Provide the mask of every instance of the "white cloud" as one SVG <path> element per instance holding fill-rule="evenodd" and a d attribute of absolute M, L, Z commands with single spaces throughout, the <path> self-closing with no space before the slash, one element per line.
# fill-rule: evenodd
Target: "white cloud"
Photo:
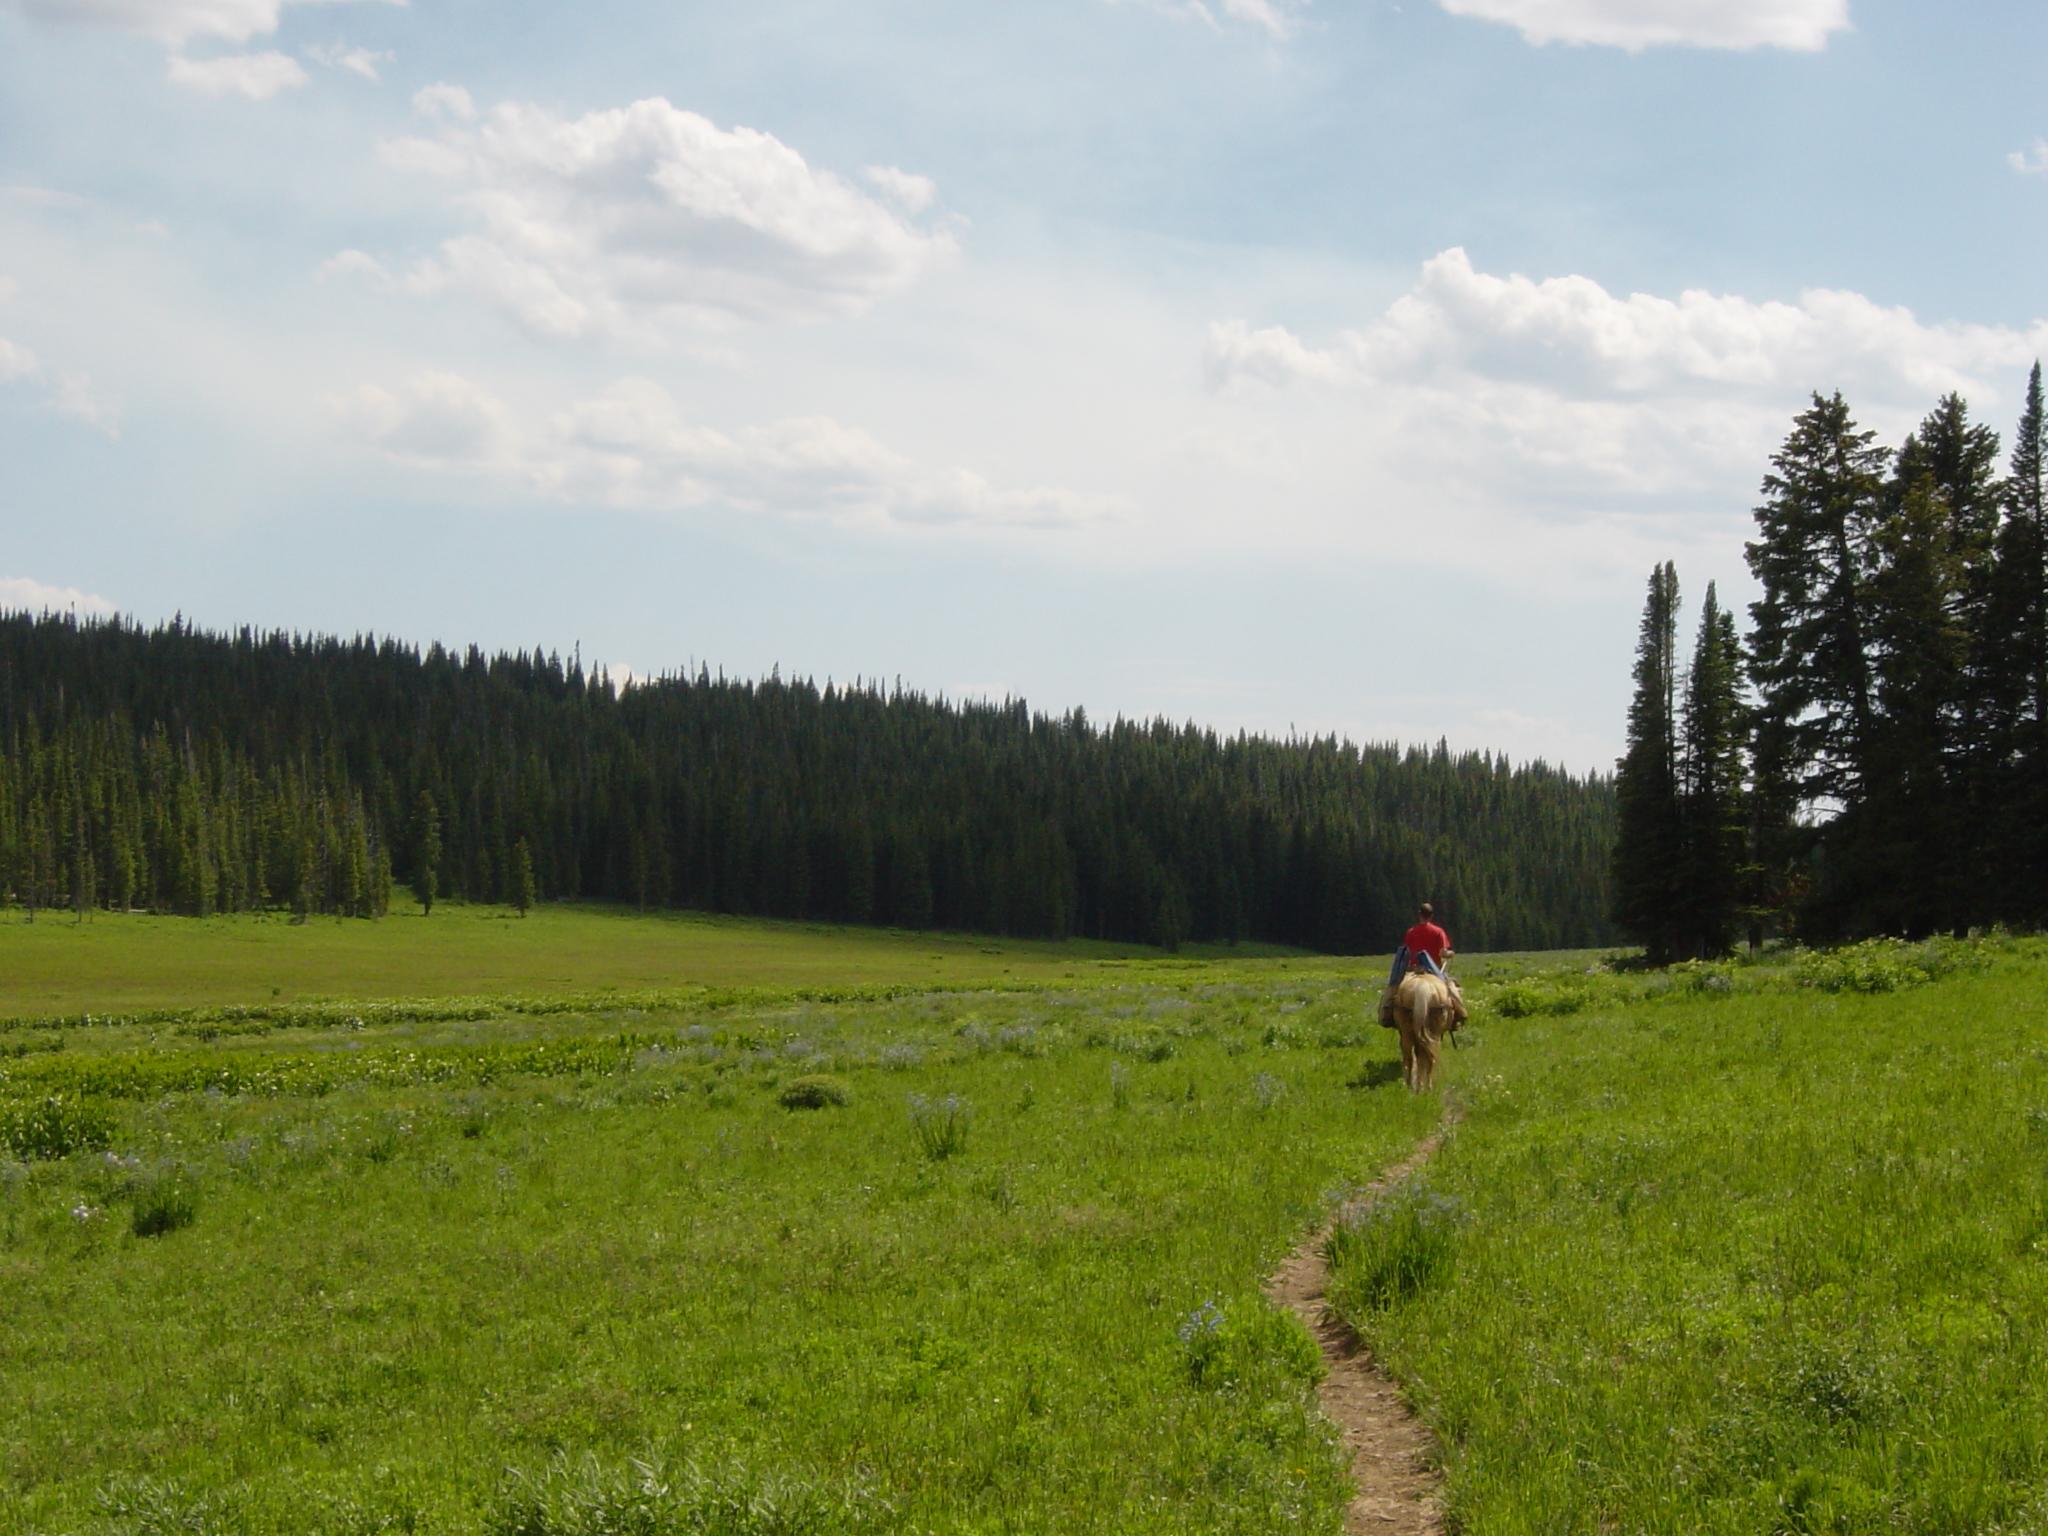
<path fill-rule="evenodd" d="M 282 53 L 268 51 L 260 53 L 223 55 L 196 60 L 174 53 L 166 61 L 166 76 L 173 84 L 212 97 L 237 95 L 256 101 L 266 100 L 284 90 L 304 85 L 308 78 L 302 66 Z"/>
<path fill-rule="evenodd" d="M 35 352 L 25 345 L 0 336 L 0 386 L 19 384 L 38 386 L 47 407 L 78 420 L 111 437 L 119 436 L 120 409 L 118 403 L 99 392 L 84 373 L 62 372 L 52 378 Z"/>
<path fill-rule="evenodd" d="M 0 304 L 4 304 L 10 301 L 18 291 L 18 284 L 10 277 L 0 273 Z"/>
<path fill-rule="evenodd" d="M 363 251 L 351 248 L 345 249 L 326 259 L 316 270 L 316 278 L 321 281 L 340 279 L 359 278 L 377 287 L 389 287 L 393 280 L 387 268 L 376 258 Z"/>
<path fill-rule="evenodd" d="M 1284 38 L 1291 35 L 1297 27 L 1300 12 L 1306 8 L 1308 0 L 1220 0 L 1226 17 L 1259 27 L 1275 38 Z"/>
<path fill-rule="evenodd" d="M 424 116 L 441 116 L 461 121 L 472 121 L 477 115 L 473 99 L 467 90 L 459 86 L 443 82 L 436 82 L 416 92 L 412 99 L 413 110 Z"/>
<path fill-rule="evenodd" d="M 2010 152 L 2007 156 L 2007 164 L 2016 174 L 2031 175 L 2048 175 L 2048 139 L 2036 139 L 2027 150 Z"/>
<path fill-rule="evenodd" d="M 40 363 L 35 353 L 25 346 L 0 336 L 0 385 L 34 377 L 40 373 Z"/>
<path fill-rule="evenodd" d="M 438 136 L 388 141 L 381 153 L 391 167 L 444 180 L 473 226 L 406 270 L 402 283 L 412 294 L 462 292 L 494 303 L 534 335 L 552 340 L 627 334 L 654 324 L 720 327 L 743 321 L 857 313 L 952 258 L 958 248 L 949 229 L 921 227 L 764 132 L 742 127 L 726 131 L 659 98 L 570 120 L 528 103 L 504 103 L 470 123 L 466 95 L 435 85 L 414 99 L 422 112 L 440 118 Z"/>
<path fill-rule="evenodd" d="M 1107 0 L 1112 4 L 1139 4 L 1155 12 L 1181 20 L 1198 22 L 1220 32 L 1226 21 L 1242 23 L 1262 31 L 1275 41 L 1284 41 L 1296 33 L 1309 0 L 1143 0 L 1142 0 Z"/>
<path fill-rule="evenodd" d="M 1281 328 L 1252 329 L 1240 320 L 1212 325 L 1207 360 L 1212 380 L 1363 384 L 1471 377 L 1530 384 L 1578 397 L 1647 398 L 1682 391 L 1785 393 L 1813 387 L 1859 389 L 1884 401 L 1925 400 L 1949 390 L 1996 393 L 1997 382 L 2048 347 L 2048 321 L 2023 330 L 1956 323 L 1924 324 L 1908 308 L 1883 306 L 1856 292 L 1811 288 L 1791 303 L 1688 290 L 1673 298 L 1638 293 L 1616 296 L 1588 277 L 1495 276 L 1476 270 L 1464 249 L 1452 248 L 1425 262 L 1420 281 L 1370 325 L 1317 347 Z"/>
<path fill-rule="evenodd" d="M 540 421 L 519 421 L 503 403 L 461 376 L 432 372 L 395 391 L 367 385 L 332 401 L 347 434 L 407 466 L 467 474 L 519 486 L 546 499 L 651 513 L 674 513 L 709 508 L 823 521 L 877 531 L 919 527 L 991 530 L 1068 528 L 1111 519 L 1123 512 L 1119 503 L 1054 487 L 1001 488 L 969 470 L 920 464 L 856 428 L 826 417 L 796 418 L 730 431 L 690 421 L 658 384 L 630 379 Z"/>
<path fill-rule="evenodd" d="M 1633 51 L 1661 45 L 1743 50 L 1765 47 L 1810 52 L 1824 48 L 1831 34 L 1850 27 L 1849 0 L 1437 0 L 1447 13 L 1514 26 L 1531 44 L 1567 43 L 1611 46 Z"/>
<path fill-rule="evenodd" d="M 63 373 L 58 376 L 51 391 L 50 403 L 52 408 L 79 421 L 110 438 L 118 438 L 120 434 L 121 404 L 97 388 L 87 376 L 81 373 Z"/>
<path fill-rule="evenodd" d="M 932 206 L 937 196 L 937 185 L 931 178 L 888 166 L 870 166 L 863 169 L 863 176 L 891 202 L 911 214 L 922 214 Z"/>
<path fill-rule="evenodd" d="M 334 402 L 353 435 L 393 458 L 412 465 L 470 469 L 499 475 L 518 472 L 521 448 L 510 414 L 500 402 L 458 374 L 430 371 L 414 378 L 399 394 L 368 385 Z"/>
<path fill-rule="evenodd" d="M 101 26 L 148 35 L 170 48 L 179 48 L 195 39 L 209 39 L 237 45 L 277 30 L 281 0 L 0 0 L 42 22 Z"/>
<path fill-rule="evenodd" d="M 1863 423 L 1894 443 L 1949 389 L 1963 393 L 1981 419 L 1997 422 L 2012 405 L 2033 357 L 2048 354 L 2048 322 L 2020 328 L 1929 322 L 1851 291 L 1811 290 L 1788 302 L 1712 293 L 1616 294 L 1583 275 L 1535 279 L 1478 272 L 1461 249 L 1426 262 L 1416 282 L 1360 328 L 1320 339 L 1238 320 L 1210 326 L 1205 357 L 1214 409 L 1183 449 L 1196 466 L 1179 506 L 1201 509 L 1200 496 L 1276 507 L 1257 527 L 1315 529 L 1330 548 L 1359 548 L 1402 537 L 1388 520 L 1408 510 L 1422 515 L 1431 531 L 1419 558 L 1506 584 L 1540 581 L 1558 590 L 1621 579 L 1665 557 L 1725 575 L 1759 477 L 1812 390 L 1841 389 Z M 1203 510 L 1206 538 L 1223 537 L 1213 512 Z"/>
<path fill-rule="evenodd" d="M 237 46 L 277 32 L 284 4 L 325 4 L 333 0 L 0 0 L 0 7 L 12 9 L 44 23 L 98 26 L 149 36 L 170 49 L 180 49 L 194 40 L 210 40 Z M 407 0 L 388 0 L 402 6 Z"/>
<path fill-rule="evenodd" d="M 309 46 L 303 50 L 306 57 L 323 66 L 353 73 L 373 82 L 379 80 L 379 65 L 395 61 L 395 53 L 387 51 L 381 52 L 358 46 L 351 47 L 338 43 L 328 43 Z"/>
<path fill-rule="evenodd" d="M 86 615 L 111 616 L 116 610 L 115 605 L 106 598 L 76 588 L 46 584 L 30 578 L 0 576 L 0 611 L 61 612 L 73 610 Z"/>
<path fill-rule="evenodd" d="M 1352 381 L 1358 374 L 1355 364 L 1340 351 L 1317 350 L 1283 327 L 1266 327 L 1255 330 L 1241 320 L 1212 323 L 1205 361 L 1210 382 L 1221 387 L 1241 378 L 1280 386 L 1297 380 L 1336 385 Z"/>
<path fill-rule="evenodd" d="M 37 207 L 54 208 L 81 208 L 87 206 L 89 200 L 77 194 L 34 185 L 0 186 L 0 197 Z"/>

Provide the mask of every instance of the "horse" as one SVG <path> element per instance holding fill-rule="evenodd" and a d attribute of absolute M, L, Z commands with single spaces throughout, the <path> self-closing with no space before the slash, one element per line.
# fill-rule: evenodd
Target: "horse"
<path fill-rule="evenodd" d="M 1397 987 L 1393 1002 L 1393 1013 L 1400 1040 L 1404 1080 L 1412 1092 L 1423 1092 L 1432 1089 L 1442 1040 L 1453 1027 L 1453 1012 L 1450 991 L 1442 979 L 1417 969 L 1406 975 Z"/>

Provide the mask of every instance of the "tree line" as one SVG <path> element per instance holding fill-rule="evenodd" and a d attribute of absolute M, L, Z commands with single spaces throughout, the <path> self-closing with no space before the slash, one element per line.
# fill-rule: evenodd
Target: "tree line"
<path fill-rule="evenodd" d="M 619 689 L 572 657 L 419 649 L 387 639 L 306 637 L 18 614 L 0 617 L 0 898 L 32 913 L 130 907 L 189 914 L 275 909 L 376 918 L 403 901 L 591 898 L 662 907 L 1046 937 L 1083 936 L 1163 944 L 1265 940 L 1345 953 L 1389 949 L 1420 898 L 1433 897 L 1469 947 L 1592 945 L 1609 941 L 1608 855 L 1616 825 L 1612 780 L 1484 753 L 1219 734 L 1189 725 L 1034 714 L 1020 701 L 959 703 L 874 685 L 677 674 Z"/>
<path fill-rule="evenodd" d="M 1653 572 L 1638 641 L 1626 754 L 1619 766 L 1614 918 L 1657 959 L 1726 952 L 1739 932 L 1775 928 L 1819 941 L 1889 933 L 1912 937 L 1997 923 L 2036 926 L 2048 919 L 2048 517 L 2044 517 L 2042 374 L 2034 365 L 2009 456 L 1994 429 L 1972 420 L 1965 400 L 1951 392 L 1894 451 L 1858 425 L 1842 395 L 1814 396 L 1771 461 L 1745 557 L 1761 589 L 1744 644 L 1709 586 L 1689 671 L 1676 667 L 1677 575 L 1668 563 Z"/>

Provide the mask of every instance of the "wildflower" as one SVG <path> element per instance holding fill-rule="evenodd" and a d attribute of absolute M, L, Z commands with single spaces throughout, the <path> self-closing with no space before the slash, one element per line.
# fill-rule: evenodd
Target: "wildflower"
<path fill-rule="evenodd" d="M 1184 1343 L 1192 1343 L 1196 1340 L 1215 1336 L 1221 1332 L 1224 1322 L 1224 1312 L 1213 1299 L 1205 1302 L 1183 1319 L 1177 1330 L 1178 1337 Z"/>

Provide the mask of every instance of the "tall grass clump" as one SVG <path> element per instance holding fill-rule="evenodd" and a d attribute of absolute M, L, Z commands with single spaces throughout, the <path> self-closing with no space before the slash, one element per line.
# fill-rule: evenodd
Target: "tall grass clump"
<path fill-rule="evenodd" d="M 910 1119 L 917 1144 L 927 1159 L 934 1162 L 943 1161 L 965 1150 L 972 1107 L 955 1093 L 936 1100 L 913 1094 L 909 1100 Z"/>
<path fill-rule="evenodd" d="M 1595 1000 L 1595 989 L 1581 980 L 1557 977 L 1530 977 L 1505 984 L 1495 991 L 1489 1000 L 1493 1009 L 1506 1018 L 1564 1016 L 1581 1012 Z"/>
<path fill-rule="evenodd" d="M 1793 965 L 1793 975 L 1799 984 L 1824 991 L 1881 994 L 1919 987 L 1941 979 L 1976 959 L 1976 946 L 1967 941 L 1937 939 L 1915 944 L 1887 938 L 1876 938 L 1832 949 L 1800 952 Z"/>
<path fill-rule="evenodd" d="M 199 1206 L 199 1194 L 196 1182 L 182 1169 L 165 1167 L 140 1180 L 135 1189 L 131 1211 L 131 1232 L 139 1238 L 158 1236 L 190 1225 L 196 1218 Z"/>
<path fill-rule="evenodd" d="M 672 1469 L 656 1458 L 613 1465 L 588 1456 L 576 1460 L 562 1455 L 535 1474 L 511 1471 L 485 1524 L 486 1536 L 787 1536 L 825 1536 L 874 1528 L 885 1507 L 858 1486 L 833 1488 L 786 1474 L 756 1475 L 738 1467 L 709 1472 L 690 1462 Z"/>
<path fill-rule="evenodd" d="M 1233 1388 L 1260 1378 L 1314 1385 L 1327 1370 L 1319 1347 L 1292 1313 L 1259 1303 L 1227 1308 L 1210 1299 L 1183 1318 L 1177 1328 L 1183 1370 L 1190 1385 L 1203 1388 Z"/>
<path fill-rule="evenodd" d="M 1326 1253 L 1331 1269 L 1331 1296 L 1341 1311 L 1380 1310 L 1426 1291 L 1438 1283 L 1451 1267 L 1457 1231 L 1467 1217 L 1462 1203 L 1411 1181 L 1393 1192 L 1340 1217 L 1327 1240 Z"/>
<path fill-rule="evenodd" d="M 0 1106 L 0 1146 L 23 1160 L 53 1160 L 78 1152 L 103 1150 L 112 1141 L 113 1123 L 110 1114 L 94 1105 L 58 1093 L 34 1102 Z"/>
<path fill-rule="evenodd" d="M 793 1079 L 780 1089 L 777 1096 L 778 1102 L 786 1109 L 817 1109 L 846 1106 L 850 1098 L 850 1089 L 843 1079 L 827 1074 L 812 1074 Z"/>

